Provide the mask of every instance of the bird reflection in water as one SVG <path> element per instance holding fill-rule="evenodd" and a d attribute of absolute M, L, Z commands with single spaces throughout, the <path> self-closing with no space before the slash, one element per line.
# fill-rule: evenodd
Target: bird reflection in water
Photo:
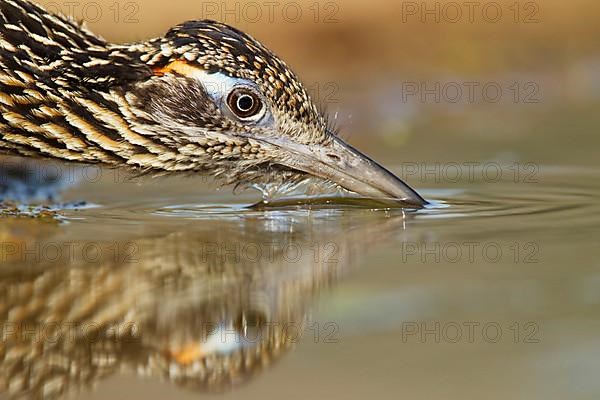
<path fill-rule="evenodd" d="M 166 380 L 194 390 L 222 391 L 246 380 L 275 361 L 301 339 L 311 305 L 319 294 L 339 281 L 367 249 L 386 236 L 401 234 L 406 217 L 356 211 L 337 215 L 333 218 L 281 211 L 244 216 L 232 220 L 209 219 L 183 227 L 160 228 L 163 234 L 132 239 L 119 239 L 123 250 L 118 257 L 106 257 L 94 263 L 72 255 L 58 262 L 41 259 L 31 263 L 16 252 L 5 251 L 0 283 L 0 321 L 3 330 L 0 348 L 0 389 L 16 397 L 39 398 L 60 398 L 69 392 L 92 386 L 103 378 L 128 371 L 147 378 Z M 60 226 L 48 225 L 42 229 L 31 221 L 7 219 L 0 227 L 0 234 L 7 242 L 18 243 L 35 240 L 39 249 L 60 237 Z M 98 244 L 108 254 L 114 255 L 114 244 Z M 37 235 L 32 235 L 28 228 L 36 229 Z"/>

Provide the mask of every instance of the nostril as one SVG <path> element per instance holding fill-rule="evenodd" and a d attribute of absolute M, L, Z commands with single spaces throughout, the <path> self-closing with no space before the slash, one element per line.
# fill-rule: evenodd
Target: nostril
<path fill-rule="evenodd" d="M 327 154 L 328 157 L 333 160 L 340 163 L 341 159 L 338 155 L 329 153 L 330 154 Z"/>

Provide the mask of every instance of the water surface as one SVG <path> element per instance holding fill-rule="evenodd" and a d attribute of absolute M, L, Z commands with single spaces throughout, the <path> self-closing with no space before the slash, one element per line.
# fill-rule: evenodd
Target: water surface
<path fill-rule="evenodd" d="M 59 219 L 4 218 L 0 230 L 3 241 L 0 315 L 4 328 L 0 382 L 5 394 L 61 398 L 64 393 L 80 393 L 81 398 L 108 399 L 125 390 L 139 398 L 168 396 L 179 399 L 215 396 L 257 398 L 277 393 L 293 399 L 320 396 L 359 398 L 369 395 L 390 398 L 393 392 L 417 398 L 460 397 L 468 386 L 470 397 L 503 398 L 563 398 L 574 394 L 589 399 L 600 390 L 595 379 L 600 275 L 597 267 L 598 201 L 600 193 L 595 170 L 541 167 L 535 183 L 486 180 L 436 184 L 422 192 L 433 204 L 422 211 L 358 205 L 276 203 L 264 210 L 249 207 L 261 198 L 250 192 L 234 198 L 228 191 L 218 191 L 196 178 L 181 185 L 180 178 L 134 182 L 83 182 L 68 192 L 65 201 L 86 199 L 87 207 L 61 209 Z"/>

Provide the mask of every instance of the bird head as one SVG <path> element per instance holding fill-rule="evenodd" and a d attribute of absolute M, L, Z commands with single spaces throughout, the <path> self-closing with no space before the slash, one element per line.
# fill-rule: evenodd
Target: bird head
<path fill-rule="evenodd" d="M 334 183 L 346 189 L 367 197 L 396 199 L 420 207 L 426 203 L 418 194 L 392 173 L 336 136 L 328 127 L 327 120 L 314 103 L 298 78 L 286 64 L 257 40 L 230 26 L 212 21 L 191 21 L 171 29 L 164 37 L 130 47 L 152 72 L 148 77 L 129 86 L 125 95 L 130 120 L 138 130 L 154 137 L 175 152 L 179 169 L 208 171 L 230 183 L 260 183 L 298 179 L 314 176 Z"/>

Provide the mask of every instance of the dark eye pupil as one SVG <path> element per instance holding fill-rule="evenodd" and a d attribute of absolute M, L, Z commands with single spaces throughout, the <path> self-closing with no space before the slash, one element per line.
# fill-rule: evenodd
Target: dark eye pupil
<path fill-rule="evenodd" d="M 247 95 L 244 95 L 240 96 L 237 102 L 237 105 L 239 109 L 243 112 L 247 112 L 252 109 L 254 104 L 254 100 L 251 96 Z"/>
<path fill-rule="evenodd" d="M 227 100 L 230 110 L 238 117 L 244 119 L 256 116 L 262 109 L 262 104 L 259 97 L 248 89 L 244 88 L 240 89 L 234 89 L 230 94 Z"/>

